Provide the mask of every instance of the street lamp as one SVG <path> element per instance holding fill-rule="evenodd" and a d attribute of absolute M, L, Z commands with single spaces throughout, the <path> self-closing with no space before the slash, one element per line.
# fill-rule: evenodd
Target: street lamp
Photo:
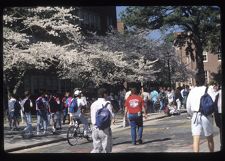
<path fill-rule="evenodd" d="M 167 59 L 168 71 L 168 75 L 169 85 L 171 88 L 171 79 L 170 66 L 170 56 L 168 51 L 167 53 Z"/>

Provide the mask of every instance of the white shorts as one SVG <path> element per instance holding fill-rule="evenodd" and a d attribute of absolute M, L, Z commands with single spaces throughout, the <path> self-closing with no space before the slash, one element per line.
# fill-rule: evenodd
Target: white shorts
<path fill-rule="evenodd" d="M 195 112 L 192 117 L 192 121 L 191 125 L 192 129 L 192 134 L 193 136 L 200 135 L 198 136 L 202 135 L 202 130 L 204 133 L 204 134 L 206 137 L 212 135 L 213 133 L 213 119 L 211 115 L 206 117 L 206 116 L 200 114 Z M 197 119 L 196 117 L 197 114 Z"/>

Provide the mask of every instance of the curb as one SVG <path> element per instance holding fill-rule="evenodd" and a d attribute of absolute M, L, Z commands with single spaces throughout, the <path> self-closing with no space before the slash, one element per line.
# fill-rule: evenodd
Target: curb
<path fill-rule="evenodd" d="M 3 151 L 8 152 L 12 152 L 20 150 L 25 150 L 23 149 L 31 148 L 39 146 L 48 145 L 46 144 L 56 143 L 58 142 L 67 140 L 67 138 L 61 138 L 57 139 L 49 141 L 42 142 L 30 145 L 23 146 L 9 149 Z M 155 120 L 160 119 L 167 117 L 171 117 L 170 116 L 164 115 L 163 116 L 155 117 L 156 118 L 151 118 L 144 120 L 144 122 L 147 121 Z M 120 129 L 121 130 L 123 130 L 129 127 L 130 126 L 123 128 L 122 128 L 123 126 L 122 125 L 118 125 L 114 127 L 112 127 L 112 131 L 114 129 L 116 129 L 117 132 L 118 130 L 119 132 L 119 128 L 121 128 L 123 129 Z M 181 113 L 186 113 L 186 111 L 181 111 Z"/>
<path fill-rule="evenodd" d="M 60 139 L 48 141 L 44 142 L 38 143 L 31 145 L 24 146 L 13 148 L 6 150 L 4 151 L 7 152 L 11 152 L 25 149 L 30 148 L 31 148 L 35 147 L 49 144 L 54 143 L 56 143 L 62 141 L 67 140 L 67 138 L 60 138 Z"/>

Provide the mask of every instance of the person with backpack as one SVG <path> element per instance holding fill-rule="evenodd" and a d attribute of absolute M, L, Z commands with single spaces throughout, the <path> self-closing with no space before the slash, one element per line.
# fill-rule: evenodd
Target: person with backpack
<path fill-rule="evenodd" d="M 143 126 L 143 118 L 142 111 L 144 111 L 144 117 L 147 118 L 147 115 L 144 106 L 144 101 L 141 96 L 138 95 L 137 90 L 136 88 L 132 88 L 131 91 L 131 96 L 128 97 L 125 103 L 125 112 L 124 116 L 126 117 L 128 112 L 128 118 L 130 122 L 131 130 L 132 144 L 135 145 L 136 145 L 136 126 L 138 129 L 138 143 L 141 144 L 142 144 L 142 140 Z"/>
<path fill-rule="evenodd" d="M 68 97 L 69 97 L 70 93 L 69 92 L 65 92 L 64 98 L 63 96 L 61 103 L 62 101 L 61 106 L 62 106 L 63 118 L 63 124 L 64 126 L 67 117 L 68 117 L 69 125 L 70 123 L 70 117 L 68 113 L 68 107 L 66 102 Z"/>
<path fill-rule="evenodd" d="M 84 136 L 87 136 L 88 135 L 87 131 L 88 133 L 88 121 L 85 117 L 83 113 L 84 110 L 82 110 L 86 108 L 86 104 L 84 100 L 81 97 L 81 93 L 83 92 L 79 90 L 75 90 L 74 95 L 74 102 L 76 99 L 76 105 L 74 107 L 74 117 L 77 119 L 81 121 L 81 122 L 84 126 Z"/>
<path fill-rule="evenodd" d="M 8 109 L 10 125 L 10 129 L 13 130 L 18 130 L 19 123 L 18 118 L 20 114 L 21 107 L 18 100 L 17 100 L 15 95 L 13 94 L 12 94 L 8 102 Z"/>
<path fill-rule="evenodd" d="M 45 97 L 45 93 L 43 90 L 41 93 L 41 96 L 38 97 L 35 102 L 36 104 L 37 120 L 37 135 L 40 135 L 40 132 L 41 122 L 43 122 L 43 127 L 44 131 L 43 134 L 46 134 L 47 130 L 48 122 L 48 114 L 49 104 L 46 99 Z"/>
<path fill-rule="evenodd" d="M 93 126 L 92 131 L 93 147 L 93 151 L 92 149 L 91 153 L 108 153 L 112 152 L 112 139 L 111 122 L 115 123 L 114 114 L 112 111 L 112 106 L 110 102 L 106 100 L 108 96 L 108 93 L 106 89 L 104 88 L 99 88 L 97 93 L 98 95 L 98 99 L 94 102 L 92 103 L 90 108 L 91 112 L 91 122 Z"/>
<path fill-rule="evenodd" d="M 56 113 L 58 110 L 56 99 L 53 95 L 54 94 L 50 94 L 49 101 L 50 109 L 49 107 L 49 112 L 51 116 L 52 124 L 52 128 L 53 134 L 56 130 Z"/>
<path fill-rule="evenodd" d="M 32 100 L 30 98 L 30 93 L 29 91 L 25 91 L 25 98 L 21 101 L 21 105 L 23 110 L 24 115 L 24 119 L 26 123 L 26 128 L 24 129 L 27 129 L 31 127 L 32 127 L 32 118 L 31 113 L 33 106 Z"/>
<path fill-rule="evenodd" d="M 189 93 L 186 104 L 187 111 L 192 117 L 191 121 L 191 125 L 193 140 L 193 151 L 195 152 L 199 152 L 200 148 L 199 146 L 200 142 L 200 136 L 203 131 L 207 139 L 208 143 L 208 147 L 210 152 L 214 152 L 213 128 L 213 120 L 212 116 L 213 108 L 214 103 L 210 95 L 208 95 L 209 91 L 208 92 L 208 87 L 204 86 L 204 82 L 202 78 L 198 75 L 196 78 L 196 87 L 193 88 Z M 210 112 L 205 112 L 205 111 L 209 111 Z"/>
<path fill-rule="evenodd" d="M 76 99 L 75 101 L 74 99 L 70 94 L 66 100 L 66 105 L 68 109 L 69 119 L 69 123 L 70 127 L 72 125 L 74 125 L 74 121 L 73 118 L 75 113 L 74 110 L 74 105 L 78 104 L 76 103 Z M 73 105 L 72 102 L 72 101 L 74 101 Z"/>

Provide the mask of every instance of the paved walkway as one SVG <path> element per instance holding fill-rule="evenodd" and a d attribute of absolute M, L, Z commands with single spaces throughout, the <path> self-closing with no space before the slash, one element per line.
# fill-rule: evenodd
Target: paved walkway
<path fill-rule="evenodd" d="M 21 135 L 21 131 L 10 131 L 8 126 L 7 125 L 9 124 L 4 124 L 4 150 L 7 152 L 13 152 L 13 151 L 25 149 L 48 144 L 53 143 L 55 143 L 61 141 L 66 140 L 66 133 L 69 125 L 66 125 L 68 124 L 62 126 L 62 130 L 60 130 L 58 134 L 52 135 L 54 134 L 50 133 L 51 127 L 48 128 L 49 133 L 48 133 L 45 135 L 38 136 L 34 135 L 32 138 L 28 139 L 23 139 Z M 116 115 L 116 124 L 111 126 L 113 132 L 114 131 L 118 131 L 123 129 L 122 123 L 123 119 L 123 115 L 121 114 L 117 114 L 119 115 Z M 163 113 L 153 113 L 145 120 L 143 121 L 146 121 L 168 117 Z M 208 152 L 207 146 L 207 142 L 203 141 L 204 142 L 201 142 L 202 151 L 204 151 Z M 219 144 L 219 137 L 217 136 L 215 136 L 215 144 Z M 187 111 L 183 110 L 181 112 L 183 113 Z M 35 121 L 33 124 L 36 125 Z M 21 125 L 21 127 L 24 126 L 26 125 Z M 128 128 L 130 127 L 125 127 Z M 35 127 L 34 130 L 35 132 Z M 218 148 L 217 151 L 219 150 Z"/>

